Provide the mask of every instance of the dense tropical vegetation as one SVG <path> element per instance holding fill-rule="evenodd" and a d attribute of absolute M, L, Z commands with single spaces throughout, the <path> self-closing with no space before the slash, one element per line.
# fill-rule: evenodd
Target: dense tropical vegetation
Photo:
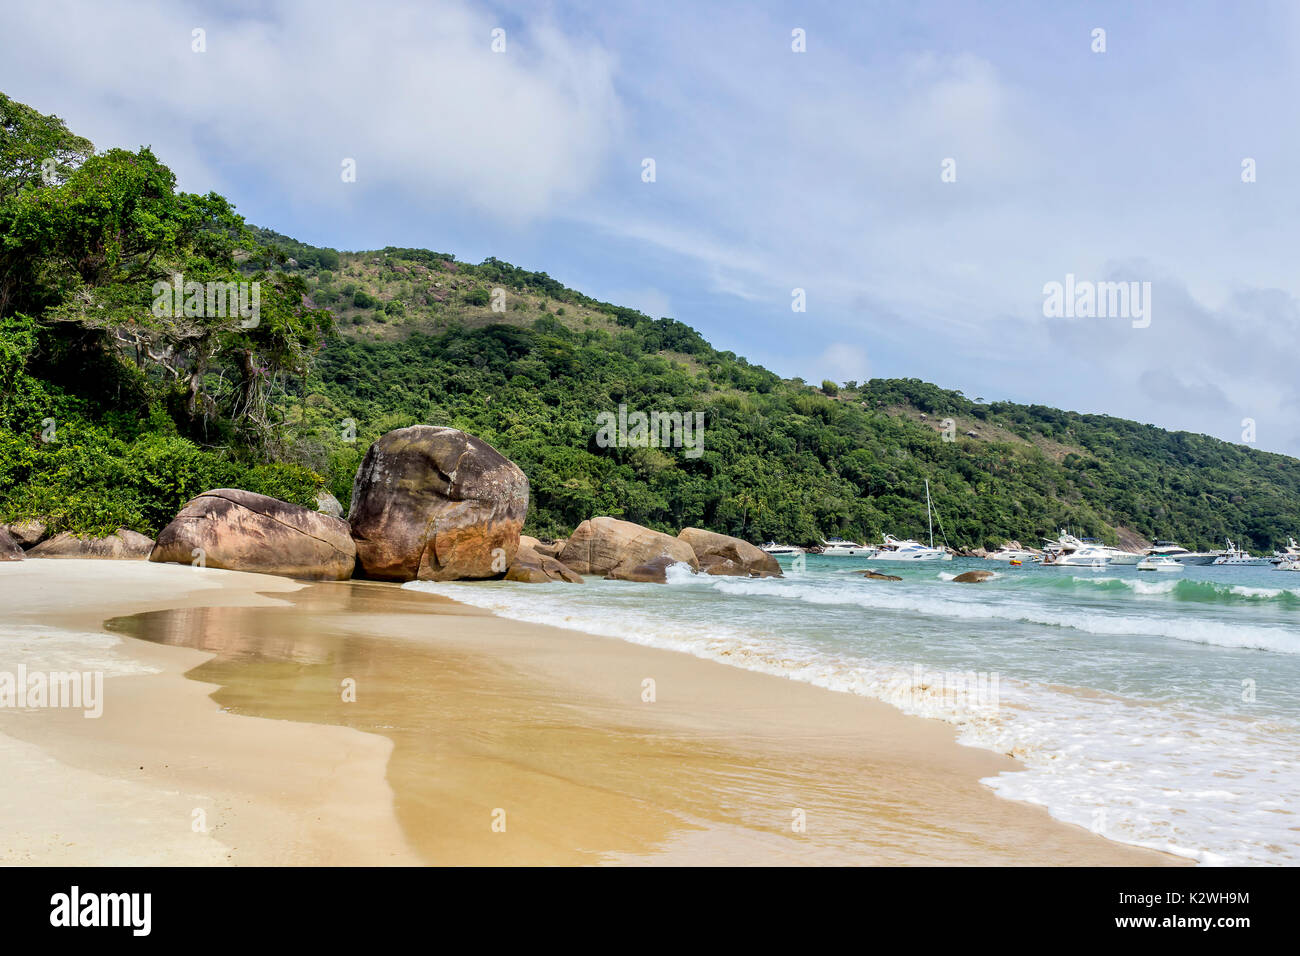
<path fill-rule="evenodd" d="M 285 381 L 306 372 L 330 325 L 330 314 L 304 304 L 302 277 L 274 268 L 278 250 L 258 243 L 224 198 L 176 192 L 174 176 L 149 150 L 92 152 L 89 142 L 68 132 L 60 121 L 0 95 L 0 512 L 7 518 L 40 517 L 53 529 L 108 533 L 120 527 L 155 533 L 189 497 L 213 486 L 238 485 L 304 503 L 313 503 L 320 476 L 274 452 Z M 261 282 L 260 322 L 246 328 L 237 318 L 156 313 L 154 285 L 179 275 L 190 282 Z"/>
<path fill-rule="evenodd" d="M 476 265 L 420 248 L 351 253 L 316 247 L 244 223 L 222 196 L 177 193 L 171 173 L 148 150 L 95 152 L 58 121 L 0 96 L 0 520 L 41 516 L 60 529 L 101 532 L 121 526 L 154 534 L 188 497 L 209 487 L 232 484 L 310 505 L 323 486 L 345 502 L 368 441 L 393 428 L 420 422 L 459 426 L 489 441 L 527 472 L 534 492 L 528 531 L 559 536 L 590 515 L 612 514 L 669 531 L 694 524 L 748 538 L 810 543 L 833 534 L 862 539 L 925 534 L 924 480 L 929 480 L 945 540 L 958 547 L 1035 541 L 1061 527 L 1114 542 L 1118 536 L 1171 537 L 1189 546 L 1218 546 L 1226 535 L 1261 551 L 1300 531 L 1300 472 L 1293 458 L 1109 417 L 974 399 L 914 379 L 806 385 L 712 348 L 691 327 L 585 297 L 548 276 L 492 259 Z M 227 317 L 159 317 L 150 310 L 152 285 L 178 274 L 197 281 L 259 281 L 263 291 L 260 323 L 249 329 Z M 598 414 L 635 411 L 704 415 L 703 448 L 696 458 L 680 447 L 607 447 L 596 438 Z"/>

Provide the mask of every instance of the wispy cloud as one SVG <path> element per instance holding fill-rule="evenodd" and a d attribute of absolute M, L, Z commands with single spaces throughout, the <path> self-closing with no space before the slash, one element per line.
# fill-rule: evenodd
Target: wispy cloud
<path fill-rule="evenodd" d="M 613 87 L 614 57 L 596 42 L 570 37 L 544 17 L 506 20 L 463 0 L 365 6 L 331 0 L 284 2 L 267 8 L 217 9 L 202 3 L 101 5 L 55 2 L 10 6 L 0 47 L 11 92 L 64 114 L 103 145 L 153 143 L 190 188 L 236 187 L 252 176 L 300 201 L 335 209 L 372 200 L 383 192 L 398 192 L 414 214 L 454 202 L 515 226 L 552 213 L 589 187 L 616 137 L 622 117 Z M 343 160 L 355 160 L 356 182 L 342 182 Z M 493 51 L 493 29 L 503 29 L 504 52 Z M 202 30 L 203 52 L 194 51 L 194 30 Z"/>

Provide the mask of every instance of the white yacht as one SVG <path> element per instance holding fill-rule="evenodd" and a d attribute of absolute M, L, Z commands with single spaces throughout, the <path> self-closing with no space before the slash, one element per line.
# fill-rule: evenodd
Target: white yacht
<path fill-rule="evenodd" d="M 1298 545 L 1294 537 L 1289 538 L 1287 547 L 1281 551 L 1275 551 L 1272 559 L 1272 563 L 1280 565 L 1300 562 L 1300 545 Z"/>
<path fill-rule="evenodd" d="M 1100 545 L 1101 549 L 1110 556 L 1109 566 L 1135 566 L 1143 559 L 1142 553 L 1125 551 L 1119 548 L 1107 545 Z"/>
<path fill-rule="evenodd" d="M 1082 538 L 1078 540 L 1085 546 L 1099 550 L 1108 556 L 1107 566 L 1136 566 L 1143 557 L 1142 553 L 1125 551 L 1119 548 L 1101 543 L 1093 538 Z"/>
<path fill-rule="evenodd" d="M 1142 559 L 1144 555 L 1134 552 L 1128 552 L 1121 549 L 1108 546 L 1103 546 L 1102 550 L 1106 552 L 1110 557 L 1109 566 L 1136 566 Z"/>
<path fill-rule="evenodd" d="M 1182 565 L 1188 566 L 1211 565 L 1219 555 L 1214 552 L 1193 552 L 1180 546 L 1173 542 L 1157 540 L 1153 546 L 1145 551 L 1146 557 L 1167 557 Z"/>
<path fill-rule="evenodd" d="M 899 562 L 932 561 L 951 560 L 951 555 L 943 548 L 930 547 L 910 539 L 900 540 L 886 533 L 883 537 L 884 544 L 869 558 L 874 561 Z"/>
<path fill-rule="evenodd" d="M 1086 543 L 1062 530 L 1056 542 L 1047 541 L 1042 563 L 1046 566 L 1083 567 L 1099 569 L 1110 565 L 1111 555 L 1105 547 L 1092 543 Z"/>
<path fill-rule="evenodd" d="M 795 556 L 804 553 L 804 549 L 800 547 L 777 543 L 774 541 L 770 541 L 761 546 L 761 550 L 770 555 L 777 556 Z"/>
<path fill-rule="evenodd" d="M 887 533 L 883 537 L 883 544 L 868 560 L 890 562 L 949 561 L 954 557 L 948 549 L 935 547 L 933 540 L 933 515 L 928 480 L 926 480 L 927 519 L 929 524 L 930 543 L 928 547 L 911 539 L 901 540 Z"/>
<path fill-rule="evenodd" d="M 1136 564 L 1137 571 L 1178 572 L 1183 570 L 1184 565 L 1173 558 L 1167 557 L 1147 556 Z"/>
<path fill-rule="evenodd" d="M 985 555 L 985 560 L 1002 561 L 1036 561 L 1039 557 L 1038 553 L 1025 549 L 1020 549 L 1004 546 L 995 551 Z"/>
<path fill-rule="evenodd" d="M 823 546 L 820 553 L 824 556 L 838 557 L 838 556 L 871 558 L 876 552 L 876 548 L 837 538 L 823 539 Z"/>
<path fill-rule="evenodd" d="M 1247 552 L 1238 548 L 1231 539 L 1227 539 L 1227 550 L 1220 553 L 1212 563 L 1216 565 L 1234 565 L 1257 566 L 1268 564 L 1268 559 L 1261 557 L 1254 557 Z"/>

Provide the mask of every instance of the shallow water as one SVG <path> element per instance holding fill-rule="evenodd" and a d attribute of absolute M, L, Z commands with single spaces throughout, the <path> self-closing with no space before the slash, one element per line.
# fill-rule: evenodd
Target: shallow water
<path fill-rule="evenodd" d="M 408 588 L 439 593 L 518 619 L 558 625 L 675 650 L 891 702 L 905 710 L 957 723 L 963 743 L 1016 755 L 1030 769 L 987 780 L 1000 795 L 1045 805 L 1053 815 L 1119 841 L 1173 852 L 1212 864 L 1300 864 L 1300 576 L 1266 567 L 1192 567 L 1174 575 L 1132 569 L 1008 567 L 974 559 L 917 566 L 874 566 L 903 578 L 902 582 L 870 581 L 851 573 L 862 561 L 809 555 L 805 572 L 780 579 L 739 579 L 674 573 L 668 586 L 588 579 L 584 586 L 491 583 L 409 583 Z M 955 584 L 950 578 L 969 568 L 994 569 L 997 577 L 979 585 Z"/>

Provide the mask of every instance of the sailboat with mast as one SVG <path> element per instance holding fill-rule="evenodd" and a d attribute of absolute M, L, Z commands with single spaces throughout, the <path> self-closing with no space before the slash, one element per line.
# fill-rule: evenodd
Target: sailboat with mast
<path fill-rule="evenodd" d="M 947 549 L 934 547 L 933 530 L 933 511 L 928 480 L 926 480 L 927 519 L 929 527 L 929 547 L 910 539 L 900 540 L 889 534 L 883 536 L 883 544 L 876 553 L 866 558 L 871 561 L 906 563 L 925 561 L 935 561 L 952 560 L 952 555 Z"/>

